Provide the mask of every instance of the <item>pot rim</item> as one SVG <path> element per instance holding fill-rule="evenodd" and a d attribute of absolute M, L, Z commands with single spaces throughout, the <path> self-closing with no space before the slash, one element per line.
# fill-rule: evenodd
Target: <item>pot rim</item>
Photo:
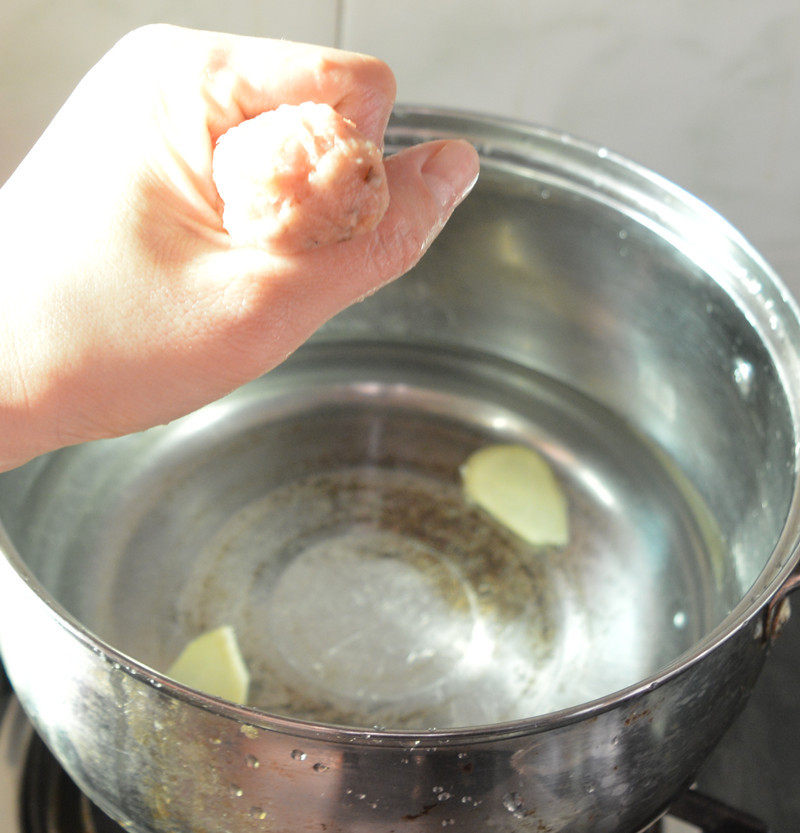
<path fill-rule="evenodd" d="M 789 343 L 800 344 L 800 313 L 796 302 L 772 269 L 738 231 L 706 204 L 663 177 L 622 156 L 569 134 L 515 119 L 439 107 L 406 105 L 395 108 L 387 133 L 387 147 L 401 147 L 434 138 L 462 137 L 474 142 L 484 162 L 493 161 L 503 165 L 524 164 L 525 148 L 544 151 L 543 169 L 547 178 L 547 152 L 558 150 L 559 174 L 569 173 L 578 188 L 621 208 L 636 220 L 655 227 L 664 238 L 685 251 L 685 242 L 680 235 L 689 220 L 720 235 L 720 248 L 712 247 L 718 271 L 721 263 L 734 269 L 733 279 L 720 284 L 749 314 L 750 322 L 771 353 L 782 382 L 792 417 L 795 455 L 793 492 L 781 533 L 757 579 L 721 623 L 673 661 L 645 679 L 591 701 L 542 715 L 494 724 L 426 730 L 363 729 L 294 719 L 236 704 L 186 687 L 119 651 L 86 628 L 45 589 L 25 564 L 0 521 L 0 551 L 29 591 L 36 595 L 59 625 L 89 649 L 147 686 L 228 720 L 294 736 L 340 742 L 430 749 L 458 742 L 482 742 L 552 730 L 599 715 L 663 686 L 702 660 L 743 628 L 753 627 L 755 639 L 764 637 L 766 611 L 800 563 L 800 415 L 800 354 Z M 763 280 L 758 293 L 746 292 L 746 272 L 740 262 L 748 262 Z M 784 317 L 777 329 L 771 323 L 777 313 Z M 689 250 L 696 262 L 699 251 L 690 245 Z M 555 167 L 548 173 L 557 179 Z"/>

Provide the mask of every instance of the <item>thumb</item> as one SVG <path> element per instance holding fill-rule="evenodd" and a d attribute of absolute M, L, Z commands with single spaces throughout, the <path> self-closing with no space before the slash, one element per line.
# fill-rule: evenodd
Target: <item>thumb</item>
<path fill-rule="evenodd" d="M 323 270 L 339 268 L 337 280 L 331 283 L 332 302 L 344 306 L 403 274 L 414 266 L 436 237 L 459 203 L 465 198 L 476 182 L 479 170 L 478 154 L 472 146 L 464 140 L 442 140 L 412 147 L 386 160 L 387 177 L 390 193 L 390 203 L 386 214 L 373 234 L 349 241 L 339 249 L 319 252 L 324 261 Z"/>

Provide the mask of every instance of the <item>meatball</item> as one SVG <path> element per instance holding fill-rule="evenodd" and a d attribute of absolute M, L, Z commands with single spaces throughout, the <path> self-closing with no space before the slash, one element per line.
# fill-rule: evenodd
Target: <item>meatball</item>
<path fill-rule="evenodd" d="M 360 134 L 353 123 L 326 104 L 306 102 L 298 105 L 282 105 L 231 128 L 217 142 L 213 157 L 213 177 L 223 204 L 223 225 L 234 243 L 264 248 L 276 253 L 289 254 L 344 240 L 374 229 L 387 209 L 389 197 L 381 150 Z"/>

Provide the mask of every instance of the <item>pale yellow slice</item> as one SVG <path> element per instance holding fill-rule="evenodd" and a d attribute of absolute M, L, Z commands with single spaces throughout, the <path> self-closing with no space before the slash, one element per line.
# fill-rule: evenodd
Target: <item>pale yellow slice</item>
<path fill-rule="evenodd" d="M 497 520 L 532 545 L 565 545 L 569 538 L 567 501 L 562 489 L 547 462 L 536 452 L 524 445 L 489 445 L 473 453 L 461 467 L 464 488 L 468 498 L 480 506 Z"/>
<path fill-rule="evenodd" d="M 233 628 L 226 625 L 204 633 L 189 642 L 167 672 L 170 677 L 183 684 L 208 694 L 217 696 L 239 704 L 246 704 L 249 686 L 249 673 L 239 648 Z"/>

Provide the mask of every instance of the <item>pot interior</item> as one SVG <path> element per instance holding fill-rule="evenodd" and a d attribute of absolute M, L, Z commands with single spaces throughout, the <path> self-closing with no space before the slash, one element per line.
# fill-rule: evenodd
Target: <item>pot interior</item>
<path fill-rule="evenodd" d="M 795 429 L 790 389 L 798 340 L 795 313 L 767 269 L 736 234 L 704 207 L 630 164 L 541 130 L 411 112 L 397 116 L 390 137 L 396 147 L 433 135 L 467 134 L 483 152 L 480 183 L 414 272 L 337 317 L 281 367 L 231 396 L 180 421 L 142 434 L 59 451 L 0 478 L 0 516 L 22 559 L 54 599 L 100 639 L 162 673 L 190 638 L 220 624 L 233 624 L 253 679 L 250 705 L 270 712 L 332 724 L 414 730 L 495 723 L 541 715 L 603 697 L 653 675 L 700 645 L 746 597 L 767 585 L 786 557 L 774 554 L 795 489 Z M 565 546 L 531 546 L 466 498 L 459 471 L 470 453 L 492 443 L 528 444 L 548 462 L 567 501 L 569 538 Z"/>

